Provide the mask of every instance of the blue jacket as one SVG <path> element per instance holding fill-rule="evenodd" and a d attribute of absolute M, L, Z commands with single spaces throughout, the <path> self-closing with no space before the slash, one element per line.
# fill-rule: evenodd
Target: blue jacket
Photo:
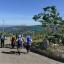
<path fill-rule="evenodd" d="M 27 36 L 26 39 L 26 43 L 27 45 L 31 45 L 32 41 L 31 37 L 29 36 Z"/>

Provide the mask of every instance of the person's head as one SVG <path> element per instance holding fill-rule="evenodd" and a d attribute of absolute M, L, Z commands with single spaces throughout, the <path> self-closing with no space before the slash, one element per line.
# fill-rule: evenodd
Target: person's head
<path fill-rule="evenodd" d="M 2 36 L 2 33 L 1 34 Z"/>
<path fill-rule="evenodd" d="M 23 37 L 23 34 L 20 36 Z"/>
<path fill-rule="evenodd" d="M 48 36 L 46 34 L 45 39 L 48 39 Z"/>
<path fill-rule="evenodd" d="M 18 38 L 21 38 L 21 35 L 18 35 Z"/>
<path fill-rule="evenodd" d="M 27 38 L 31 38 L 30 35 L 27 35 Z"/>

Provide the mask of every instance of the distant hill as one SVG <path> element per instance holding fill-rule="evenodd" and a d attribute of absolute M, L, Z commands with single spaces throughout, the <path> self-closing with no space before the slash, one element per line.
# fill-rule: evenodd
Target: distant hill
<path fill-rule="evenodd" d="M 5 28 L 6 27 L 10 27 L 14 25 L 4 25 Z M 2 25 L 0 25 L 0 29 L 1 28 L 4 26 Z"/>
<path fill-rule="evenodd" d="M 28 26 L 21 26 L 23 25 L 19 26 L 13 26 L 7 25 L 5 26 L 4 27 L 4 31 L 7 32 L 15 33 L 24 32 L 22 33 L 27 32 L 31 32 L 36 31 L 34 32 L 42 31 L 42 29 L 41 25 Z M 3 26 L 0 26 L 0 31 L 2 31 L 3 30 Z"/>

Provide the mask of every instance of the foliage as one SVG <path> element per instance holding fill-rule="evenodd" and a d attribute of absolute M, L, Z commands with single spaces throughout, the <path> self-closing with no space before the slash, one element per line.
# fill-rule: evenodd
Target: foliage
<path fill-rule="evenodd" d="M 57 11 L 56 7 L 54 6 L 50 6 L 43 8 L 43 10 L 44 12 L 37 14 L 39 15 L 34 15 L 33 19 L 36 21 L 38 21 L 42 23 L 43 26 L 43 22 L 45 25 L 46 23 L 51 24 L 51 23 L 55 24 L 59 23 L 60 19 L 61 20 L 63 19 L 60 17 L 58 12 Z"/>
<path fill-rule="evenodd" d="M 57 10 L 55 6 L 48 6 L 44 8 L 43 9 L 44 12 L 38 14 L 33 16 L 33 18 L 34 20 L 42 23 L 42 27 L 46 28 L 45 29 L 45 31 L 43 31 L 47 34 L 46 35 L 53 33 L 51 32 L 56 32 L 57 30 L 58 25 L 63 23 L 61 22 L 63 21 L 61 16 L 60 18 L 59 12 L 58 14 Z M 52 24 L 53 28 L 53 30 L 51 27 Z M 51 29 L 49 29 L 50 27 Z"/>

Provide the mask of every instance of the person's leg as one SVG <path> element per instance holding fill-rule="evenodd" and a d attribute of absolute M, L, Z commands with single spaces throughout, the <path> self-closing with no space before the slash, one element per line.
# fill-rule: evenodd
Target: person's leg
<path fill-rule="evenodd" d="M 18 53 L 20 56 L 20 48 L 18 48 Z"/>
<path fill-rule="evenodd" d="M 20 54 L 20 49 L 21 45 L 18 44 L 17 49 L 19 56 Z"/>
<path fill-rule="evenodd" d="M 29 45 L 27 45 L 27 54 L 29 51 Z"/>
<path fill-rule="evenodd" d="M 1 49 L 2 47 L 2 40 L 1 42 Z"/>
<path fill-rule="evenodd" d="M 12 43 L 12 48 L 16 47 L 15 46 L 15 42 Z"/>
<path fill-rule="evenodd" d="M 14 44 L 13 42 L 13 49 L 15 45 Z"/>
<path fill-rule="evenodd" d="M 28 45 L 28 52 L 30 52 L 30 45 Z"/>
<path fill-rule="evenodd" d="M 21 48 L 23 48 L 23 44 L 21 42 Z"/>
<path fill-rule="evenodd" d="M 23 44 L 23 48 L 26 48 L 26 44 L 24 42 Z"/>
<path fill-rule="evenodd" d="M 13 42 L 11 42 L 11 46 L 13 49 Z"/>
<path fill-rule="evenodd" d="M 4 42 L 3 40 L 2 45 L 4 48 Z"/>
<path fill-rule="evenodd" d="M 19 56 L 21 52 L 21 43 L 19 46 Z"/>

